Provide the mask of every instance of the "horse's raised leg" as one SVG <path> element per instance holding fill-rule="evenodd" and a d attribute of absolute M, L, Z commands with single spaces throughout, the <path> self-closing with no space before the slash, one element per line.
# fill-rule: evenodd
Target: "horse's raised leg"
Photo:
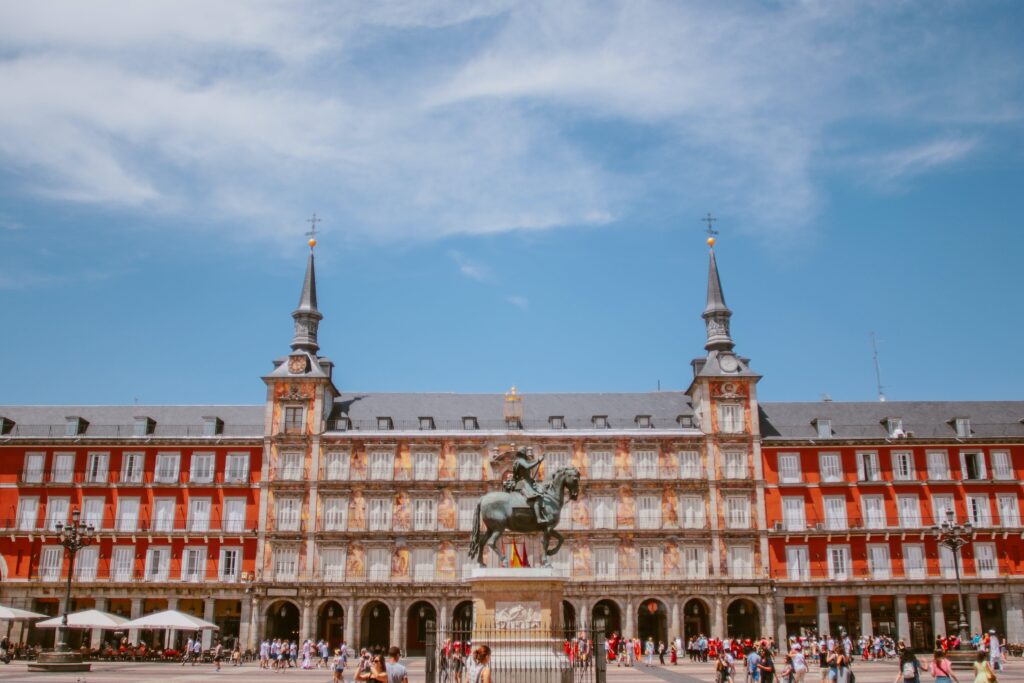
<path fill-rule="evenodd" d="M 546 527 L 544 531 L 543 544 L 544 556 L 542 560 L 542 567 L 551 567 L 551 562 L 550 558 L 558 552 L 564 543 L 564 538 L 556 531 L 551 527 Z M 552 537 L 557 538 L 557 543 L 554 548 L 549 548 L 549 542 Z"/>
<path fill-rule="evenodd" d="M 499 567 L 508 567 L 508 561 L 501 549 L 498 543 L 504 531 L 502 527 L 490 533 L 486 545 L 489 545 L 495 552 L 499 558 L 500 563 Z"/>

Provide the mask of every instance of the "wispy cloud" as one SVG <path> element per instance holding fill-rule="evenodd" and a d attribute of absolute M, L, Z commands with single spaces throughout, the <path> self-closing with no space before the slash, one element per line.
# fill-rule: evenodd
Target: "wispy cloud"
<path fill-rule="evenodd" d="M 519 295 L 510 295 L 506 297 L 506 301 L 512 305 L 519 308 L 526 311 L 529 307 L 529 301 L 526 297 Z"/>
<path fill-rule="evenodd" d="M 453 250 L 448 253 L 455 262 L 461 275 L 467 278 L 480 282 L 489 281 L 492 277 L 492 273 L 489 268 L 468 258 L 461 252 Z"/>
<path fill-rule="evenodd" d="M 906 181 L 934 167 L 958 163 L 983 141 L 989 126 L 1020 125 L 1021 116 L 1019 55 L 995 39 L 950 59 L 948 49 L 978 44 L 956 5 L 914 16 L 902 4 L 782 2 L 770 6 L 665 2 L 597 4 L 571 0 L 557 3 L 409 1 L 344 5 L 306 0 L 293 4 L 183 1 L 131 5 L 109 2 L 0 5 L 0 89 L 7 95 L 0 111 L 0 167 L 22 178 L 26 189 L 42 197 L 172 214 L 185 229 L 236 224 L 247 237 L 280 240 L 283 227 L 315 206 L 351 236 L 385 241 L 607 224 L 670 196 L 675 209 L 699 215 L 710 205 L 724 208 L 755 232 L 770 235 L 806 228 L 826 199 L 816 170 L 827 165 L 872 177 L 878 169 L 857 168 L 849 131 L 863 124 L 937 140 L 919 148 L 880 149 L 882 175 Z M 612 154 L 619 130 L 644 140 Z M 952 123 L 965 133 L 956 139 L 941 136 Z M 465 277 L 487 277 L 467 266 Z"/>

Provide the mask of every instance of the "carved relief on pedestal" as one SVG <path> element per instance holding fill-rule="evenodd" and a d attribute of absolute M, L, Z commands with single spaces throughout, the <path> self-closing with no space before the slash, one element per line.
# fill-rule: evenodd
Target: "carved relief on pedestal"
<path fill-rule="evenodd" d="M 441 499 L 438 508 L 437 517 L 438 525 L 441 530 L 454 530 L 457 522 L 457 506 L 450 489 L 446 488 L 441 490 Z"/>
<path fill-rule="evenodd" d="M 635 509 L 635 502 L 631 488 L 627 485 L 623 485 L 618 488 L 617 523 L 618 528 L 634 528 L 636 510 Z"/>
<path fill-rule="evenodd" d="M 366 503 L 362 493 L 359 489 L 356 489 L 349 504 L 348 525 L 350 530 L 365 530 L 366 526 Z"/>
<path fill-rule="evenodd" d="M 541 624 L 541 602 L 496 602 L 494 614 L 495 626 L 499 628 L 515 628 L 520 629 L 539 628 Z"/>

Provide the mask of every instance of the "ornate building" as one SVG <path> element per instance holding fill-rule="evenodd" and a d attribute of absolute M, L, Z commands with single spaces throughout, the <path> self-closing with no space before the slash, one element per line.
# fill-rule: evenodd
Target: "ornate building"
<path fill-rule="evenodd" d="M 891 435 L 856 432 L 864 414 L 900 407 L 907 426 L 932 426 L 939 411 L 970 416 L 969 404 L 759 404 L 750 361 L 736 354 L 714 252 L 709 258 L 705 355 L 692 362 L 693 378 L 687 391 L 616 394 L 382 394 L 353 392 L 335 385 L 332 361 L 319 354 L 315 264 L 311 250 L 294 323 L 291 352 L 273 363 L 264 405 L 224 407 L 0 407 L 0 481 L 4 494 L 5 530 L 0 539 L 2 602 L 55 614 L 62 609 L 60 583 L 68 570 L 52 529 L 76 507 L 99 531 L 100 542 L 78 557 L 74 609 L 93 606 L 133 617 L 170 606 L 204 616 L 251 648 L 263 636 L 325 637 L 365 645 L 399 644 L 414 653 L 422 648 L 427 621 L 449 622 L 469 617 L 466 550 L 477 499 L 501 480 L 509 463 L 494 455 L 514 443 L 545 457 L 542 477 L 567 464 L 579 468 L 585 485 L 579 498 L 564 509 L 559 531 L 567 539 L 554 564 L 569 578 L 564 609 L 569 622 L 604 617 L 610 629 L 662 638 L 699 633 L 751 635 L 858 625 L 882 629 L 914 634 L 917 599 L 939 579 L 938 570 L 909 574 L 899 559 L 915 541 L 927 558 L 936 548 L 917 528 L 891 528 L 903 491 L 952 496 L 955 508 L 980 514 L 976 496 L 991 489 L 1001 528 L 986 530 L 968 553 L 980 623 L 992 623 L 991 599 L 1008 615 L 999 625 L 1024 640 L 1018 602 L 998 595 L 1020 586 L 1019 519 L 1003 516 L 1020 497 L 1024 402 L 983 414 L 998 425 L 965 437 L 977 450 L 923 433 L 892 446 Z M 904 463 L 894 452 L 911 451 L 922 474 L 942 442 L 947 453 L 986 452 L 996 482 L 965 482 L 905 481 L 853 478 L 855 459 L 875 476 L 865 452 Z M 886 528 L 857 526 L 851 513 L 844 529 L 828 527 L 835 493 L 857 511 L 881 494 Z M 875 586 L 883 583 L 894 603 L 856 597 Z M 878 543 L 889 546 L 891 582 L 880 572 Z M 846 547 L 848 574 L 823 569 Z M 819 421 L 830 419 L 834 432 L 823 446 Z M 864 553 L 872 553 L 871 578 L 864 577 Z M 793 516 L 795 498 L 803 499 L 802 522 Z M 1000 568 L 990 577 L 980 551 Z M 135 634 L 129 637 L 165 640 L 172 634 Z M 848 619 L 851 596 L 860 621 Z"/>

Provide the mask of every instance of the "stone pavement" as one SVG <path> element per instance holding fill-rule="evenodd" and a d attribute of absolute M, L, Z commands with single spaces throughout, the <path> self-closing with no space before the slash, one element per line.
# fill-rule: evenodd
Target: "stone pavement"
<path fill-rule="evenodd" d="M 208 683 L 226 678 L 241 683 L 245 681 L 292 681 L 296 683 L 328 683 L 331 679 L 330 671 L 291 669 L 281 672 L 259 670 L 255 662 L 239 667 L 224 666 L 221 672 L 215 672 L 211 664 L 183 667 L 173 663 L 94 663 L 92 672 L 81 674 L 55 674 L 28 672 L 24 663 L 14 662 L 8 665 L 0 665 L 0 683 L 14 682 L 49 683 L 138 683 L 152 681 L 163 683 Z M 713 664 L 692 664 L 687 661 L 676 666 L 632 667 L 616 668 L 613 663 L 608 670 L 608 683 L 712 683 L 714 678 Z M 855 663 L 856 683 L 893 683 L 897 670 L 895 662 Z M 1024 683 L 1024 661 L 1015 658 L 999 676 L 1000 683 Z M 424 659 L 414 658 L 408 661 L 411 683 L 422 683 L 424 679 Z M 806 677 L 807 683 L 819 683 L 820 677 L 813 667 Z M 973 676 L 967 671 L 961 677 L 962 683 L 973 683 Z M 346 671 L 346 681 L 351 682 L 351 673 Z M 926 676 L 923 683 L 931 683 L 931 678 Z M 737 683 L 743 683 L 743 677 L 739 675 Z"/>

